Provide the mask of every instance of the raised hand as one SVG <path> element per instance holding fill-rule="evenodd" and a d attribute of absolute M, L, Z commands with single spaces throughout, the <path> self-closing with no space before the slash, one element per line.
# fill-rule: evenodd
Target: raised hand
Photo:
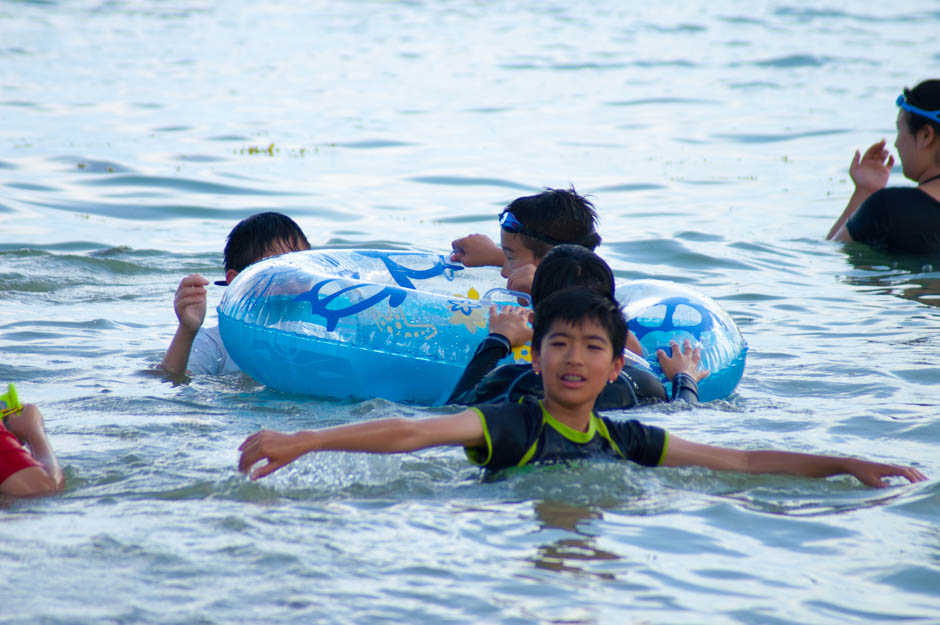
<path fill-rule="evenodd" d="M 886 148 L 886 141 L 883 139 L 868 148 L 863 155 L 856 151 L 849 169 L 850 175 L 857 188 L 871 193 L 886 187 L 894 162 L 894 158 Z"/>
<path fill-rule="evenodd" d="M 179 285 L 174 298 L 174 310 L 181 326 L 193 333 L 199 330 L 204 321 L 206 314 L 207 289 L 205 288 L 208 283 L 207 279 L 198 274 L 192 274 L 182 279 Z"/>
<path fill-rule="evenodd" d="M 507 279 L 507 289 L 524 293 L 531 293 L 531 289 L 536 269 L 536 266 L 532 264 L 526 264 L 512 271 Z"/>

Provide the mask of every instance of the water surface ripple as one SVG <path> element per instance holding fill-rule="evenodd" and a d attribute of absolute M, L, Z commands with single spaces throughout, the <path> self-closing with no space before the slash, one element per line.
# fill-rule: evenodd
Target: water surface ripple
<path fill-rule="evenodd" d="M 937 72 L 940 13 L 911 2 L 847 7 L 830 3 L 560 3 L 207 2 L 187 0 L 122 3 L 1 0 L 0 143 L 0 383 L 15 382 L 23 399 L 38 403 L 67 474 L 68 490 L 55 498 L 0 502 L 0 569 L 5 579 L 0 623 L 632 623 L 799 624 L 936 623 L 940 609 L 940 337 L 940 259 L 888 255 L 858 244 L 834 245 L 821 240 L 851 192 L 847 169 L 853 151 L 893 135 L 898 92 Z M 846 477 L 814 480 L 603 463 L 524 471 L 485 481 L 455 448 L 389 457 L 339 453 L 307 458 L 258 483 L 236 473 L 236 445 L 258 427 L 297 430 L 402 414 L 414 418 L 441 412 L 377 400 L 335 402 L 278 393 L 242 376 L 169 380 L 153 370 L 175 330 L 172 297 L 180 277 L 195 272 L 219 280 L 226 234 L 239 219 L 262 210 L 281 210 L 297 219 L 315 246 L 444 249 L 469 231 L 498 235 L 494 216 L 516 196 L 569 185 L 591 195 L 600 215 L 601 251 L 619 278 L 662 278 L 694 286 L 720 301 L 736 320 L 750 344 L 747 372 L 732 398 L 697 406 L 648 406 L 629 414 L 697 441 L 753 448 L 772 446 L 917 464 L 931 481 L 873 491 Z M 209 326 L 224 288 L 211 285 Z"/>

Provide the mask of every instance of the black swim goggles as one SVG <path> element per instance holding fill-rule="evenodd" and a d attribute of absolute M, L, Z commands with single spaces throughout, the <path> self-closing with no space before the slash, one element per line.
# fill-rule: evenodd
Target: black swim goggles
<path fill-rule="evenodd" d="M 908 103 L 906 95 L 902 93 L 896 100 L 896 105 L 906 111 L 919 115 L 936 122 L 940 123 L 940 110 L 936 111 L 928 111 L 920 108 Z"/>
<path fill-rule="evenodd" d="M 568 241 L 561 241 L 533 231 L 525 227 L 512 212 L 506 209 L 499 215 L 499 223 L 501 228 L 507 232 L 527 236 L 539 240 L 553 246 L 569 243 Z"/>

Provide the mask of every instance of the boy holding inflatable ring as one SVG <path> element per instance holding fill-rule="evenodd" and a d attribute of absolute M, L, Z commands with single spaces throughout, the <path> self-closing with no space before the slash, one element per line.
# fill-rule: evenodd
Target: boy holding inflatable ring
<path fill-rule="evenodd" d="M 542 384 L 529 365 L 520 363 L 497 365 L 512 349 L 531 341 L 532 331 L 528 324 L 532 313 L 527 309 L 509 306 L 500 311 L 490 310 L 489 334 L 480 344 L 445 403 L 469 405 L 502 401 L 515 401 L 525 395 L 542 396 Z M 615 288 L 613 273 L 607 263 L 593 252 L 581 246 L 565 244 L 551 248 L 536 268 L 530 296 L 534 306 L 554 292 L 575 287 L 589 288 L 613 300 Z M 664 384 L 649 369 L 626 362 L 617 379 L 600 393 L 594 407 L 595 411 L 628 409 L 643 403 L 669 401 Z M 698 403 L 698 382 L 708 375 L 708 371 L 699 370 L 700 348 L 691 351 L 693 360 L 683 359 L 677 354 L 668 355 L 660 349 L 657 355 L 664 373 L 672 383 L 672 400 L 681 399 L 689 403 Z"/>
<path fill-rule="evenodd" d="M 565 243 L 580 245 L 592 251 L 600 244 L 601 238 L 596 231 L 597 214 L 593 204 L 573 188 L 566 190 L 548 188 L 536 195 L 517 198 L 499 214 L 500 234 L 500 246 L 496 245 L 487 235 L 472 234 L 453 241 L 451 259 L 468 267 L 483 266 L 502 266 L 501 275 L 507 279 L 507 288 L 526 293 L 530 292 L 536 266 L 552 247 Z"/>
<path fill-rule="evenodd" d="M 199 274 L 191 274 L 180 281 L 174 299 L 174 310 L 180 323 L 159 367 L 172 374 L 228 374 L 241 372 L 239 368 L 228 356 L 217 327 L 206 329 L 202 327 L 206 313 L 208 280 Z M 226 286 L 246 267 L 267 258 L 291 252 L 311 249 L 304 233 L 292 219 L 280 213 L 266 212 L 253 215 L 240 222 L 230 231 L 224 251 L 225 280 L 216 281 L 215 285 Z"/>
<path fill-rule="evenodd" d="M 422 419 L 387 419 L 290 434 L 264 430 L 251 435 L 240 446 L 239 470 L 256 480 L 313 451 L 400 453 L 438 446 L 463 446 L 470 461 L 492 471 L 538 463 L 575 461 L 592 457 L 629 460 L 645 466 L 700 466 L 712 469 L 754 473 L 786 473 L 814 478 L 849 473 L 868 486 L 885 487 L 884 477 L 899 476 L 913 483 L 927 479 L 917 469 L 847 458 L 777 451 L 745 451 L 693 443 L 672 435 L 657 427 L 600 417 L 592 411 L 599 392 L 618 375 L 624 363 L 623 352 L 627 328 L 622 312 L 614 300 L 587 289 L 569 289 L 549 296 L 537 306 L 534 319 L 533 368 L 544 378 L 545 400 L 528 397 L 521 402 L 483 405 L 454 414 Z M 253 470 L 253 466 L 264 459 L 267 463 Z"/>

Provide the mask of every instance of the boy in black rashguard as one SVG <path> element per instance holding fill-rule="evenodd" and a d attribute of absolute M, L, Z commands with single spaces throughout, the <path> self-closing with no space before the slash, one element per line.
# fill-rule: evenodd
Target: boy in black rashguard
<path fill-rule="evenodd" d="M 530 311 L 508 306 L 498 311 L 492 307 L 489 320 L 490 334 L 481 342 L 447 400 L 448 404 L 476 405 L 484 403 L 515 402 L 525 396 L 543 397 L 542 381 L 528 364 L 506 364 L 497 366 L 500 360 L 508 355 L 513 347 L 524 345 L 533 335 L 527 323 Z M 565 244 L 551 249 L 536 268 L 531 289 L 532 302 L 536 305 L 544 298 L 560 290 L 576 287 L 588 288 L 614 300 L 615 283 L 613 273 L 605 261 L 593 252 L 581 246 Z M 595 402 L 594 411 L 627 409 L 643 404 L 669 400 L 664 385 L 648 368 L 637 366 L 626 360 L 617 378 L 603 389 Z M 696 368 L 701 355 L 698 350 L 693 353 L 696 367 L 688 370 L 678 366 L 677 356 L 658 353 L 661 366 L 672 382 L 673 400 L 681 399 L 689 403 L 698 403 L 697 382 L 709 374 Z M 632 357 L 632 351 L 623 355 Z"/>
<path fill-rule="evenodd" d="M 592 408 L 601 389 L 620 374 L 627 326 L 617 303 L 591 290 L 571 289 L 552 294 L 536 307 L 533 340 L 533 368 L 543 379 L 545 398 L 512 411 L 504 405 L 487 406 L 427 419 L 387 419 L 290 434 L 262 430 L 248 437 L 240 447 L 239 470 L 256 480 L 312 451 L 351 451 L 381 453 L 402 453 L 437 446 L 464 446 L 471 458 L 493 470 L 537 462 L 554 462 L 600 455 L 618 457 L 645 464 L 668 466 L 695 466 L 752 473 L 787 473 L 818 478 L 847 472 L 869 486 L 885 486 L 884 476 L 901 476 L 912 482 L 926 479 L 917 469 L 847 458 L 766 450 L 744 451 L 693 443 L 641 423 L 621 424 L 594 415 Z M 692 350 L 687 343 L 681 354 L 691 364 Z M 528 421 L 522 426 L 514 422 L 521 417 Z M 253 470 L 253 466 L 264 459 L 267 463 Z"/>

